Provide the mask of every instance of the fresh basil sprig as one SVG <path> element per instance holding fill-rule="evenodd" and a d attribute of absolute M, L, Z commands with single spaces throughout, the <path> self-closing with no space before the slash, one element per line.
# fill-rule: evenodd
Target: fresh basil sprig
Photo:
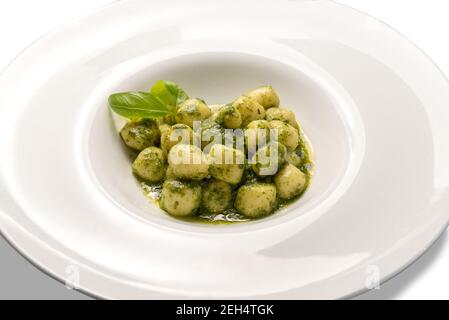
<path fill-rule="evenodd" d="M 174 83 L 169 81 L 159 80 L 153 86 L 150 92 L 157 97 L 174 111 L 175 111 L 182 102 L 186 101 L 189 97 L 185 91 L 178 85 Z"/>
<path fill-rule="evenodd" d="M 183 102 L 189 98 L 187 94 L 179 86 L 172 82 L 160 80 L 153 87 L 150 92 L 123 92 L 110 95 L 109 100 L 110 108 L 116 113 L 124 117 L 131 119 L 141 118 L 146 119 L 154 119 L 162 117 L 166 115 L 175 115 L 179 104 Z"/>

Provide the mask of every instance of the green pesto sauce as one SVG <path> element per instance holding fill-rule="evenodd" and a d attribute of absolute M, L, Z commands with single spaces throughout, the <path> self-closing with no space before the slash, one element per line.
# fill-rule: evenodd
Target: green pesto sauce
<path fill-rule="evenodd" d="M 255 218 L 249 218 L 239 213 L 234 207 L 230 208 L 219 214 L 212 213 L 201 206 L 192 216 L 186 217 L 172 217 L 183 221 L 190 222 L 212 224 L 228 224 L 244 222 L 263 219 L 265 217 Z M 302 197 L 305 191 L 307 190 L 311 180 L 313 171 L 313 164 L 307 141 L 301 136 L 298 148 L 295 151 L 302 160 L 299 169 L 307 176 L 307 183 L 304 191 L 300 194 L 288 200 L 278 199 L 276 201 L 274 209 L 270 215 L 275 214 L 275 212 L 292 204 Z M 159 203 L 161 196 L 163 181 L 156 183 L 149 182 L 135 175 L 135 176 L 141 187 L 145 196 L 159 205 Z M 237 189 L 243 184 L 247 183 L 264 182 L 272 183 L 273 177 L 270 176 L 262 178 L 258 177 L 252 170 L 250 166 L 248 166 L 244 173 L 242 181 L 239 185 L 235 186 L 233 191 L 232 204 L 234 201 Z M 199 184 L 203 184 L 208 182 L 200 181 Z"/>

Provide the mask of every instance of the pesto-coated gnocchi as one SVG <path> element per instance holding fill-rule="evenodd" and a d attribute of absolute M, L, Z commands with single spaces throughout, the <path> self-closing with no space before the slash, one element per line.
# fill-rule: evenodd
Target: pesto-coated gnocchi
<path fill-rule="evenodd" d="M 234 185 L 239 183 L 243 175 L 245 159 L 244 153 L 238 150 L 219 144 L 214 144 L 210 150 L 209 154 L 210 172 L 211 176 L 217 179 Z"/>
<path fill-rule="evenodd" d="M 132 170 L 146 195 L 157 202 L 161 208 L 171 216 L 188 221 L 220 223 L 240 222 L 262 218 L 298 199 L 305 191 L 311 180 L 313 165 L 310 145 L 293 112 L 281 106 L 279 97 L 272 86 L 259 87 L 229 102 L 208 105 L 203 99 L 190 98 L 184 90 L 174 83 L 160 80 L 147 92 L 115 93 L 109 97 L 111 110 L 130 120 L 120 131 L 120 135 L 127 146 L 132 160 Z"/>
<path fill-rule="evenodd" d="M 221 108 L 225 106 L 225 104 L 211 104 L 213 105 L 209 105 L 209 107 L 211 111 L 212 115 L 216 115 Z"/>
<path fill-rule="evenodd" d="M 201 147 L 207 152 L 206 146 L 211 146 L 218 143 L 219 144 L 223 143 L 224 135 L 224 129 L 221 125 L 217 123 L 213 117 L 203 121 L 201 128 L 201 133 L 197 135 L 199 135 L 201 139 Z"/>
<path fill-rule="evenodd" d="M 276 198 L 276 188 L 273 184 L 261 183 L 253 183 L 255 184 L 244 185 L 239 188 L 236 196 L 235 205 L 236 209 L 243 213 L 245 215 L 252 218 L 258 218 L 269 215 L 273 212 L 275 208 Z"/>
<path fill-rule="evenodd" d="M 157 119 L 156 120 L 156 124 L 157 122 L 158 126 L 165 124 L 170 126 L 176 124 L 176 119 L 175 115 L 171 114 L 169 114 L 164 116 L 163 116 Z"/>
<path fill-rule="evenodd" d="M 193 145 L 182 144 L 178 144 L 171 148 L 168 157 L 168 162 L 173 171 L 173 173 L 177 178 L 194 180 L 198 181 L 203 179 L 208 176 L 209 172 L 209 166 L 208 161 L 206 157 L 203 153 L 201 149 Z"/>
<path fill-rule="evenodd" d="M 272 86 L 264 86 L 253 90 L 245 95 L 251 98 L 261 105 L 266 109 L 279 107 L 280 101 L 279 97 L 275 91 Z"/>
<path fill-rule="evenodd" d="M 176 114 L 176 121 L 183 124 L 187 125 L 193 129 L 193 121 L 201 121 L 206 119 L 212 115 L 211 111 L 204 101 L 197 99 L 188 99 L 180 105 L 178 110 Z"/>
<path fill-rule="evenodd" d="M 168 180 L 174 180 L 178 178 L 174 175 L 173 169 L 171 166 L 167 166 L 167 168 L 165 174 L 165 179 Z"/>
<path fill-rule="evenodd" d="M 135 174 L 144 179 L 153 182 L 157 182 L 163 179 L 165 173 L 166 159 L 165 155 L 162 150 L 156 147 L 148 147 L 140 152 L 139 154 L 132 164 L 132 168 Z"/>
<path fill-rule="evenodd" d="M 212 181 L 206 182 L 203 187 L 202 202 L 205 209 L 212 213 L 221 213 L 231 206 L 232 196 L 232 189 L 231 185 L 223 181 L 213 179 Z"/>
<path fill-rule="evenodd" d="M 147 119 L 149 120 L 131 121 L 124 126 L 120 132 L 121 137 L 127 146 L 133 149 L 140 151 L 150 146 L 155 146 L 160 136 L 160 132 L 155 121 Z"/>
<path fill-rule="evenodd" d="M 175 124 L 169 128 L 165 128 L 161 136 L 161 142 L 160 142 L 162 150 L 167 154 L 173 146 L 179 143 L 184 144 L 191 144 L 193 141 L 193 130 L 188 126 L 184 124 Z"/>
<path fill-rule="evenodd" d="M 287 152 L 286 158 L 287 162 L 291 164 L 296 167 L 300 167 L 301 163 L 302 164 L 304 156 L 304 152 L 301 147 L 296 147 L 298 148 L 293 151 L 291 151 Z"/>
<path fill-rule="evenodd" d="M 161 134 L 161 136 L 171 128 L 171 125 L 164 123 L 158 125 L 158 128 Z"/>
<path fill-rule="evenodd" d="M 271 108 L 266 111 L 266 120 L 270 121 L 273 120 L 279 120 L 289 124 L 296 129 L 300 129 L 296 119 L 295 115 L 293 111 L 281 108 Z"/>
<path fill-rule="evenodd" d="M 290 125 L 282 121 L 277 120 L 273 120 L 269 122 L 269 124 L 271 129 L 277 130 L 278 134 L 277 135 L 278 141 L 287 147 L 287 149 L 291 151 L 296 149 L 299 143 L 299 135 L 297 130 Z"/>
<path fill-rule="evenodd" d="M 242 118 L 240 113 L 237 109 L 237 108 L 231 105 L 225 105 L 219 109 L 216 115 L 216 119 L 217 123 L 222 124 L 225 128 L 234 129 L 240 128 L 242 124 Z"/>
<path fill-rule="evenodd" d="M 174 216 L 181 217 L 192 215 L 195 210 L 198 209 L 201 203 L 201 187 L 198 183 L 179 181 L 181 180 L 166 180 L 163 185 L 160 202 L 161 208 L 165 210 L 170 214 Z"/>
<path fill-rule="evenodd" d="M 243 127 L 245 126 L 250 122 L 254 120 L 259 120 L 265 118 L 265 110 L 263 106 L 253 99 L 249 97 L 245 96 L 241 96 L 232 103 L 232 104 L 240 113 L 242 120 Z"/>
<path fill-rule="evenodd" d="M 307 179 L 304 173 L 299 169 L 291 164 L 287 164 L 278 172 L 274 178 L 274 180 L 279 197 L 283 199 L 289 199 L 299 195 L 305 188 L 307 183 Z"/>
<path fill-rule="evenodd" d="M 270 141 L 270 125 L 268 121 L 264 120 L 254 120 L 248 124 L 244 132 L 245 139 L 245 143 L 250 153 L 255 152 L 258 147 L 262 147 Z"/>
<path fill-rule="evenodd" d="M 261 148 L 255 153 L 252 159 L 252 166 L 253 170 L 257 175 L 262 176 L 268 176 L 276 174 L 281 167 L 282 167 L 286 160 L 287 153 L 287 149 L 284 145 L 280 143 L 272 142 Z"/>

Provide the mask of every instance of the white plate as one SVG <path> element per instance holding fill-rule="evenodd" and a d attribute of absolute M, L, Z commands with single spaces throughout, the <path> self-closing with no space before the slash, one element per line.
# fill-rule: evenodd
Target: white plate
<path fill-rule="evenodd" d="M 66 25 L 35 43 L 10 65 L 0 78 L 1 155 L 0 230 L 22 254 L 60 280 L 73 280 L 73 270 L 79 270 L 79 288 L 91 294 L 107 298 L 342 298 L 362 292 L 379 277 L 383 281 L 394 275 L 422 254 L 446 227 L 449 219 L 449 107 L 449 86 L 445 78 L 425 55 L 400 35 L 375 19 L 330 1 L 157 1 L 135 0 L 118 2 L 92 15 Z M 143 196 L 129 171 L 129 164 L 107 108 L 107 95 L 118 90 L 145 90 L 159 77 L 180 83 L 192 95 L 203 96 L 210 102 L 230 101 L 237 93 L 268 82 L 277 88 L 285 106 L 293 108 L 314 146 L 316 159 L 316 174 L 310 189 L 301 201 L 266 220 L 231 226 L 212 226 L 183 223 L 164 214 Z"/>

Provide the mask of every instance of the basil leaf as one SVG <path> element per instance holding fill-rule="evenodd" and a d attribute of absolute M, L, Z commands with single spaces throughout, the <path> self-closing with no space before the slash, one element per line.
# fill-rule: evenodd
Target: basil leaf
<path fill-rule="evenodd" d="M 144 92 L 124 92 L 122 93 L 118 93 L 112 94 L 109 98 L 109 104 L 112 110 L 123 117 L 130 118 L 139 118 L 152 119 L 161 117 L 168 114 L 174 114 L 161 100 L 150 93 Z"/>
<path fill-rule="evenodd" d="M 190 98 L 185 91 L 178 85 L 174 83 L 169 81 L 160 80 L 155 83 L 150 91 L 152 94 L 158 98 L 169 107 L 171 111 L 176 111 L 179 105 L 180 104 Z"/>

